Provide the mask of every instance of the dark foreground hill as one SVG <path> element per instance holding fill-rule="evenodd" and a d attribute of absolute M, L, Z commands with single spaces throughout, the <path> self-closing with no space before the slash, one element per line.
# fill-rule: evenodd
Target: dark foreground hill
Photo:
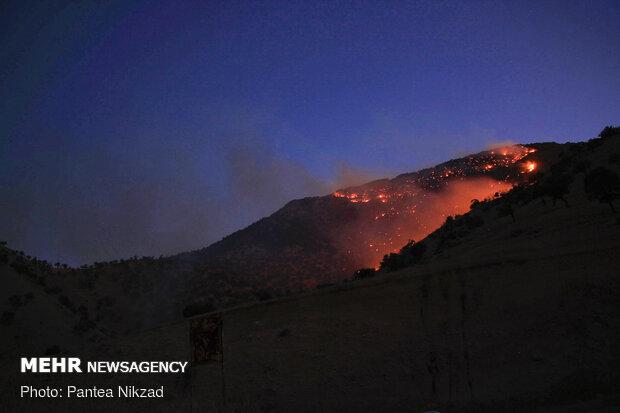
<path fill-rule="evenodd" d="M 448 221 L 420 243 L 426 248 L 396 270 L 386 267 L 372 278 L 325 287 L 310 293 L 209 314 L 181 322 L 112 339 L 93 338 L 83 350 L 73 350 L 87 359 L 113 358 L 133 360 L 184 359 L 195 357 L 196 331 L 207 319 L 222 323 L 213 352 L 206 360 L 196 360 L 189 375 L 181 377 L 141 378 L 86 376 L 83 384 L 110 385 L 141 383 L 145 385 L 165 384 L 168 392 L 166 401 L 121 400 L 83 400 L 79 407 L 95 411 L 120 410 L 168 411 L 424 411 L 611 412 L 620 409 L 620 355 L 616 344 L 620 339 L 620 259 L 620 220 L 601 192 L 593 191 L 592 178 L 602 169 L 618 173 L 619 137 L 564 148 L 557 161 L 536 182 L 520 187 L 507 194 L 476 206 L 472 212 Z M 48 401 L 34 400 L 28 407 L 37 410 L 66 407 L 63 400 Z M 25 379 L 16 373 L 4 375 L 5 395 Z M 5 372 L 13 371 L 15 349 L 3 351 Z M 14 343 L 22 353 L 40 351 L 23 337 Z M 49 385 L 49 377 L 28 377 L 28 384 Z M 15 310 L 15 321 L 29 305 L 40 302 L 37 294 L 33 300 Z M 6 400 L 7 408 L 24 407 L 23 401 Z M 38 317 L 47 323 L 47 313 Z M 19 334 L 17 329 L 4 332 Z"/>

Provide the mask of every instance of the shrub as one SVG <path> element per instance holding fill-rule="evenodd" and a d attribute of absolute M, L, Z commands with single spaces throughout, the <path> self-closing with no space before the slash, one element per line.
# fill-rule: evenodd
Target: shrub
<path fill-rule="evenodd" d="M 418 258 L 423 255 L 426 250 L 426 245 L 421 243 L 416 243 L 411 239 L 405 246 L 401 248 L 400 253 L 409 256 Z"/>
<path fill-rule="evenodd" d="M 508 199 L 516 204 L 526 205 L 531 199 L 531 195 L 530 185 L 520 184 L 512 188 L 512 190 L 507 194 L 504 197 L 505 200 Z"/>
<path fill-rule="evenodd" d="M 472 230 L 478 227 L 480 227 L 484 225 L 484 221 L 481 217 L 476 215 L 468 214 L 463 217 L 463 220 L 466 227 L 470 230 Z"/>
<path fill-rule="evenodd" d="M 590 168 L 591 164 L 591 162 L 586 160 L 581 160 L 576 163 L 573 168 L 573 172 L 576 173 L 580 173 L 585 172 Z"/>
<path fill-rule="evenodd" d="M 426 251 L 426 245 L 422 243 L 415 243 L 415 241 L 411 240 L 397 253 L 392 253 L 385 255 L 379 267 L 389 272 L 399 270 L 413 265 L 420 261 L 420 260 Z M 446 219 L 446 224 L 454 223 L 454 220 L 451 216 Z"/>
<path fill-rule="evenodd" d="M 544 186 L 546 194 L 552 198 L 553 205 L 555 205 L 556 201 L 560 200 L 564 202 L 567 207 L 568 203 L 564 196 L 570 192 L 570 185 L 574 178 L 572 175 L 564 174 L 554 174 L 545 182 Z"/>
<path fill-rule="evenodd" d="M 389 272 L 396 271 L 406 267 L 405 259 L 401 254 L 397 253 L 391 253 L 384 256 L 380 264 L 380 268 Z"/>
<path fill-rule="evenodd" d="M 599 138 L 607 139 L 617 135 L 620 135 L 620 127 L 616 126 L 606 126 L 599 134 Z"/>
<path fill-rule="evenodd" d="M 4 311 L 0 317 L 0 324 L 3 325 L 7 326 L 12 324 L 14 320 L 15 313 L 10 311 Z"/>
<path fill-rule="evenodd" d="M 595 139 L 591 139 L 586 142 L 586 148 L 590 151 L 594 150 L 595 149 L 604 143 L 604 139 L 602 138 L 593 138 Z"/>
<path fill-rule="evenodd" d="M 353 275 L 353 279 L 358 280 L 358 279 L 362 279 L 374 277 L 376 273 L 375 269 L 371 268 L 363 268 L 355 271 Z"/>
<path fill-rule="evenodd" d="M 504 202 L 498 206 L 498 216 L 502 217 L 505 216 L 509 216 L 511 217 L 513 222 L 516 222 L 516 217 L 515 219 L 514 211 L 511 204 L 507 202 Z"/>
<path fill-rule="evenodd" d="M 95 327 L 95 323 L 91 320 L 88 314 L 88 309 L 84 306 L 80 306 L 79 309 L 80 316 L 78 321 L 74 327 L 74 330 L 81 333 L 85 332 Z"/>
<path fill-rule="evenodd" d="M 9 297 L 9 303 L 12 307 L 16 308 L 21 306 L 24 304 L 21 296 L 19 295 L 13 295 Z"/>
<path fill-rule="evenodd" d="M 617 173 L 604 167 L 598 167 L 589 172 L 584 178 L 584 188 L 590 200 L 597 200 L 602 203 L 607 203 L 610 207 L 614 214 L 616 211 L 612 202 L 620 197 L 620 178 Z"/>
<path fill-rule="evenodd" d="M 72 312 L 75 313 L 77 310 L 74 304 L 68 297 L 63 295 L 58 298 L 59 303 L 68 309 Z"/>
<path fill-rule="evenodd" d="M 59 293 L 63 290 L 58 286 L 50 286 L 52 287 L 47 287 L 44 289 L 45 293 L 52 295 L 54 295 Z"/>

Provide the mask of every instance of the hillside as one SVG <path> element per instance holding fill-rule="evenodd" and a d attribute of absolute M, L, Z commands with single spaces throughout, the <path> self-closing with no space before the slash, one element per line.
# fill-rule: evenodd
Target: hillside
<path fill-rule="evenodd" d="M 609 205 L 588 199 L 583 178 L 600 166 L 618 171 L 619 138 L 578 146 L 562 155 L 560 162 L 542 183 L 559 172 L 570 174 L 575 178 L 555 202 L 535 185 L 518 192 L 534 192 L 512 204 L 514 218 L 501 210 L 506 196 L 488 202 L 468 214 L 449 221 L 425 240 L 426 252 L 416 264 L 397 271 L 383 271 L 373 279 L 332 287 L 314 295 L 222 313 L 225 364 L 197 366 L 201 374 L 226 385 L 223 397 L 220 392 L 197 395 L 193 399 L 232 410 L 313 411 L 317 410 L 396 411 L 493 411 L 612 412 L 620 408 L 620 360 L 615 344 L 620 337 L 620 310 L 617 304 L 620 294 L 620 262 L 615 254 L 620 246 L 620 221 Z M 481 224 L 466 226 L 476 216 Z M 156 334 L 171 334 L 172 328 Z"/>
<path fill-rule="evenodd" d="M 293 288 L 305 285 L 313 286 L 323 281 L 337 281 L 348 276 L 358 268 L 377 265 L 384 254 L 399 248 L 410 238 L 421 239 L 441 224 L 446 216 L 466 212 L 472 198 L 483 199 L 497 192 L 507 191 L 514 184 L 526 181 L 532 172 L 527 169 L 527 165 L 544 165 L 550 163 L 558 147 L 551 144 L 512 145 L 511 146 L 482 152 L 443 163 L 431 168 L 336 191 L 328 196 L 292 201 L 274 214 L 202 250 L 183 255 L 199 260 L 237 267 L 242 271 L 277 279 L 277 274 L 295 275 L 298 281 L 290 280 L 286 283 Z M 322 279 L 315 278 L 317 273 L 324 274 Z M 295 265 L 289 266 L 292 259 Z"/>
<path fill-rule="evenodd" d="M 446 216 L 467 212 L 472 198 L 482 199 L 508 189 L 516 183 L 524 182 L 553 162 L 562 145 L 555 144 L 531 144 L 510 146 L 482 152 L 388 180 L 375 181 L 356 188 L 346 188 L 329 195 L 292 201 L 276 212 L 206 248 L 169 257 L 137 257 L 76 268 L 52 267 L 46 263 L 34 260 L 34 267 L 45 274 L 46 284 L 64 287 L 65 295 L 77 306 L 86 308 L 91 318 L 106 335 L 138 330 L 180 318 L 184 310 L 188 314 L 281 296 L 348 279 L 356 269 L 369 266 L 377 267 L 384 254 L 398 250 L 409 239 L 421 239 L 442 224 Z M 17 255 L 18 266 L 27 267 L 33 264 L 23 256 Z M 535 169 L 528 171 L 528 165 L 535 165 Z"/>
<path fill-rule="evenodd" d="M 537 180 L 475 206 L 471 212 L 449 220 L 422 242 L 426 250 L 399 269 L 384 267 L 372 278 L 342 283 L 308 293 L 205 315 L 220 317 L 223 328 L 222 357 L 219 361 L 193 364 L 191 377 L 165 382 L 173 390 L 165 405 L 125 404 L 116 407 L 160 411 L 198 407 L 218 411 L 343 411 L 491 411 L 612 412 L 620 408 L 620 360 L 615 344 L 620 338 L 619 280 L 620 264 L 615 254 L 620 246 L 620 220 L 609 204 L 589 198 L 584 186 L 587 175 L 601 167 L 619 172 L 620 139 L 616 137 L 562 147 L 557 160 Z M 82 351 L 97 355 L 112 354 L 119 359 L 187 359 L 190 324 L 181 322 L 100 342 Z M 89 405 L 94 411 L 110 409 L 114 402 Z M 571 175 L 565 186 L 554 184 L 558 176 Z M 106 384 L 118 384 L 128 379 L 116 377 Z M 406 248 L 398 256 L 410 253 Z"/>
<path fill-rule="evenodd" d="M 161 258 L 139 257 L 77 268 L 53 267 L 46 263 L 11 252 L 8 266 L 27 275 L 31 266 L 39 276 L 39 281 L 60 300 L 81 311 L 78 315 L 85 329 L 95 328 L 109 336 L 148 328 L 192 314 L 293 294 L 350 279 L 356 269 L 369 266 L 377 268 L 384 254 L 396 252 L 410 239 L 420 240 L 442 224 L 447 217 L 467 212 L 472 198 L 484 199 L 509 189 L 512 185 L 533 182 L 555 164 L 561 153 L 568 153 L 580 145 L 544 143 L 512 146 L 482 152 L 388 180 L 380 180 L 357 187 L 345 188 L 327 196 L 292 201 L 273 214 L 245 228 L 202 250 Z"/>

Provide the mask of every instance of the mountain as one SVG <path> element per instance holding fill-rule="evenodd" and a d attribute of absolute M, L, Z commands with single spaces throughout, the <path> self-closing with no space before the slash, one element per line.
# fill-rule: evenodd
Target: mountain
<path fill-rule="evenodd" d="M 0 252 L 0 270 L 9 295 L 3 300 L 14 316 L 3 317 L 2 336 L 24 334 L 15 344 L 2 347 L 1 356 L 7 372 L 3 390 L 8 395 L 24 378 L 12 367 L 19 354 L 39 354 L 54 342 L 63 354 L 110 360 L 186 360 L 195 340 L 194 330 L 205 320 L 219 320 L 220 358 L 192 363 L 191 373 L 182 377 L 147 377 L 145 385 L 165 384 L 170 391 L 164 403 L 145 406 L 142 401 L 87 399 L 81 406 L 96 411 L 148 409 L 152 411 L 189 410 L 199 407 L 211 411 L 441 411 L 494 412 L 498 411 L 611 412 L 620 408 L 620 367 L 616 343 L 620 338 L 619 276 L 620 220 L 617 211 L 620 187 L 620 134 L 616 134 L 584 143 L 526 145 L 535 150 L 514 164 L 516 185 L 508 192 L 472 204 L 470 211 L 446 219 L 438 228 L 416 243 L 409 243 L 385 259 L 371 276 L 264 302 L 257 302 L 166 324 L 185 299 L 204 295 L 199 284 L 184 284 L 201 273 L 212 248 L 163 259 L 139 259 L 78 269 L 47 268 L 45 264 L 4 248 Z M 380 206 L 388 181 L 380 181 L 327 196 L 292 202 L 257 226 L 294 216 L 307 218 L 333 204 L 348 210 Z M 134 384 L 136 377 L 90 375 L 83 380 L 101 386 Z M 230 277 L 223 268 L 221 277 L 208 278 L 225 293 L 245 286 L 233 284 L 243 273 Z M 30 400 L 32 411 L 63 407 L 64 400 Z M 225 242 L 252 239 L 256 227 L 250 226 Z M 131 324 L 149 313 L 156 328 L 144 329 Z M 48 375 L 31 376 L 29 385 L 50 384 Z M 24 408 L 24 401 L 7 399 L 4 407 Z M 54 385 L 75 380 L 69 375 L 53 377 Z M 101 327 L 127 328 L 126 334 L 116 334 Z M 449 183 L 442 188 L 425 188 L 435 195 L 447 190 Z M 532 169 L 527 162 L 535 162 L 537 174 L 519 171 Z M 115 323 L 107 314 L 116 314 L 124 320 Z M 376 202 L 350 202 L 375 196 Z M 323 209 L 312 210 L 316 202 Z M 43 328 L 43 340 L 36 339 Z"/>
<path fill-rule="evenodd" d="M 110 335 L 139 330 L 178 319 L 182 316 L 291 294 L 350 279 L 356 269 L 364 267 L 378 268 L 383 255 L 397 251 L 411 239 L 420 240 L 437 228 L 450 216 L 465 213 L 473 199 L 484 199 L 508 190 L 514 185 L 531 181 L 546 171 L 571 144 L 540 143 L 499 148 L 452 160 L 423 170 L 340 190 L 326 196 L 306 198 L 292 201 L 276 212 L 204 249 L 157 259 L 146 257 L 95 264 L 78 268 L 51 268 L 48 264 L 18 255 L 8 264 L 20 267 L 34 266 L 45 275 L 40 277 L 51 292 L 61 289 L 77 308 L 83 307 L 90 321 L 103 333 Z"/>
<path fill-rule="evenodd" d="M 224 270 L 243 275 L 246 281 L 253 280 L 256 286 L 269 290 L 280 289 L 295 290 L 343 280 L 362 267 L 377 267 L 383 256 L 400 248 L 410 239 L 421 239 L 441 225 L 447 216 L 466 213 L 473 199 L 483 199 L 508 190 L 515 184 L 528 181 L 532 175 L 544 169 L 556 157 L 560 144 L 532 144 L 511 146 L 482 152 L 443 163 L 434 167 L 388 179 L 377 180 L 360 186 L 341 189 L 327 196 L 294 200 L 273 214 L 243 229 L 204 249 L 179 256 L 184 259 L 204 265 L 201 270 L 205 276 Z"/>
<path fill-rule="evenodd" d="M 450 219 L 420 242 L 406 246 L 385 262 L 375 277 L 331 286 L 311 294 L 197 317 L 189 326 L 190 331 L 204 319 L 218 317 L 225 333 L 221 350 L 226 362 L 197 364 L 196 375 L 214 391 L 189 393 L 179 398 L 178 403 L 199 404 L 230 411 L 319 411 L 614 412 L 620 408 L 620 361 L 616 344 L 620 338 L 620 261 L 616 255 L 620 247 L 620 218 L 617 209 L 620 192 L 620 129 L 614 135 L 582 143 L 554 146 L 555 158 L 534 180 L 523 182 L 505 194 L 474 204 L 471 211 Z M 150 336 L 170 340 L 181 331 L 178 325 L 159 329 Z"/>

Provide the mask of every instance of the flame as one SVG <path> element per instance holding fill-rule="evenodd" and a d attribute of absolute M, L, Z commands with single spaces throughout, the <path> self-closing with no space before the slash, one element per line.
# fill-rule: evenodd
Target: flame
<path fill-rule="evenodd" d="M 484 199 L 511 189 L 512 184 L 487 177 L 473 177 L 465 179 L 451 179 L 442 189 L 428 191 L 418 188 L 401 189 L 398 193 L 403 196 L 392 195 L 379 198 L 379 194 L 388 195 L 382 192 L 377 194 L 366 204 L 360 206 L 355 224 L 343 230 L 338 230 L 335 236 L 352 257 L 357 267 L 376 267 L 386 253 L 398 251 L 408 239 L 420 240 L 440 226 L 448 215 L 463 214 L 469 210 L 472 199 Z M 372 196 L 368 191 L 368 199 Z"/>
<path fill-rule="evenodd" d="M 429 176 L 421 176 L 415 180 L 409 180 L 404 187 L 393 188 L 387 187 L 362 189 L 358 187 L 359 192 L 341 190 L 333 193 L 333 197 L 345 198 L 354 203 L 368 203 L 374 201 L 387 204 L 400 201 L 406 198 L 415 196 L 419 186 L 428 187 L 440 187 L 449 180 L 457 178 L 462 180 L 473 173 L 485 173 L 503 167 L 510 167 L 537 150 L 521 145 L 511 145 L 513 146 L 501 147 L 487 152 L 480 156 L 471 156 L 465 159 L 465 168 L 447 167 L 441 171 L 431 171 Z M 531 160 L 523 164 L 521 172 L 530 173 L 537 169 L 537 164 Z M 510 182 L 507 175 L 503 182 Z"/>
<path fill-rule="evenodd" d="M 523 170 L 523 172 L 527 173 L 531 173 L 535 171 L 537 167 L 537 163 L 533 161 L 527 161 L 529 162 L 525 162 L 522 166 Z"/>
<path fill-rule="evenodd" d="M 357 193 L 354 192 L 350 193 L 345 193 L 338 191 L 337 191 L 332 194 L 334 197 L 341 198 L 347 198 L 350 202 L 355 203 L 365 203 L 370 202 L 370 198 L 368 198 L 367 194 L 362 194 L 361 196 Z"/>
<path fill-rule="evenodd" d="M 343 198 L 360 207 L 357 213 L 356 224 L 334 236 L 343 243 L 343 247 L 355 262 L 356 267 L 377 267 L 384 254 L 396 251 L 409 239 L 420 240 L 440 226 L 448 215 L 462 214 L 468 211 L 472 199 L 486 199 L 509 190 L 518 179 L 507 169 L 505 175 L 498 172 L 502 168 L 515 168 L 522 173 L 533 173 L 538 167 L 536 162 L 523 159 L 537 150 L 520 145 L 499 148 L 463 159 L 458 165 L 451 165 L 442 169 L 431 170 L 389 181 L 336 191 L 332 195 L 337 198 Z"/>

